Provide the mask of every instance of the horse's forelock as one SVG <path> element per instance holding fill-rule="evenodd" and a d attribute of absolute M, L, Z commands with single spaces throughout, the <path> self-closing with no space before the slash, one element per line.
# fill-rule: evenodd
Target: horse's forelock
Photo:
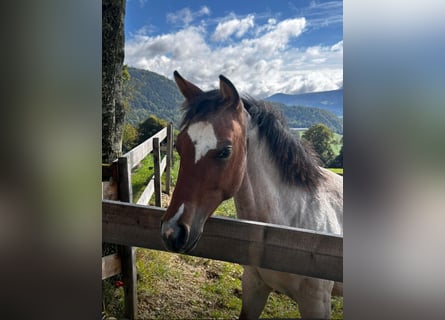
<path fill-rule="evenodd" d="M 215 112 L 224 104 L 223 99 L 219 91 L 220 90 L 213 90 L 211 91 L 205 92 L 202 94 L 189 101 L 186 100 L 183 104 L 181 108 L 184 113 L 181 124 L 181 128 L 185 127 L 192 122 L 203 120 L 211 114 Z"/>

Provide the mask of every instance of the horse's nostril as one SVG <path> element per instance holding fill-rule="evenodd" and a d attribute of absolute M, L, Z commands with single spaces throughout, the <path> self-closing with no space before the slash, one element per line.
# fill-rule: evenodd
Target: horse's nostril
<path fill-rule="evenodd" d="M 178 225 L 178 233 L 176 237 L 176 243 L 175 248 L 176 246 L 177 251 L 179 251 L 186 245 L 188 238 L 189 234 L 189 230 L 187 226 L 185 224 L 181 223 L 179 224 Z"/>
<path fill-rule="evenodd" d="M 175 223 L 163 229 L 163 240 L 168 250 L 176 252 L 182 252 L 187 243 L 189 236 L 189 230 L 188 226 L 182 223 Z"/>

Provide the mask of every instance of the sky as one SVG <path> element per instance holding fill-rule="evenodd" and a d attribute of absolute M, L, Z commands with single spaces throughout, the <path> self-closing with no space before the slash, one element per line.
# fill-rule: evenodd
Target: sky
<path fill-rule="evenodd" d="M 230 80 L 240 92 L 258 98 L 264 98 L 276 93 L 292 94 L 333 90 L 343 87 L 343 1 L 283 0 L 225 0 L 221 1 L 141 0 L 127 0 L 125 23 L 125 63 L 129 66 L 152 71 L 173 79 L 173 71 L 177 70 L 181 75 L 204 90 L 218 88 L 218 77 L 221 73 Z"/>

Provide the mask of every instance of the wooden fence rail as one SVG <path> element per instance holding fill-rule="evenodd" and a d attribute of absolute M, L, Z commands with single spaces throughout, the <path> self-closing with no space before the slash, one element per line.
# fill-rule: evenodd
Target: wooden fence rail
<path fill-rule="evenodd" d="M 202 237 L 197 246 L 190 254 L 196 256 L 271 269 L 341 282 L 343 278 L 343 249 L 341 236 L 270 224 L 219 217 L 212 217 L 207 221 Z M 102 236 L 105 241 L 125 245 L 160 250 L 165 250 L 160 238 L 160 218 L 166 209 L 135 205 L 103 200 L 102 205 Z"/>
<path fill-rule="evenodd" d="M 154 135 L 128 152 L 123 155 L 123 157 L 127 157 L 130 165 L 131 169 L 135 168 L 145 157 L 153 151 L 153 141 L 156 137 L 162 142 L 167 136 L 167 132 L 168 130 L 166 126 Z"/>

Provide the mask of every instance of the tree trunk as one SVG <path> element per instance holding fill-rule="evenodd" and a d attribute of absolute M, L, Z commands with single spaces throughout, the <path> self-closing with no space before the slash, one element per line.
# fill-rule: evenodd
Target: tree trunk
<path fill-rule="evenodd" d="M 123 105 L 122 90 L 122 70 L 124 58 L 124 21 L 126 0 L 103 0 L 102 3 L 102 163 L 110 163 L 122 154 L 122 140 L 125 112 Z"/>

